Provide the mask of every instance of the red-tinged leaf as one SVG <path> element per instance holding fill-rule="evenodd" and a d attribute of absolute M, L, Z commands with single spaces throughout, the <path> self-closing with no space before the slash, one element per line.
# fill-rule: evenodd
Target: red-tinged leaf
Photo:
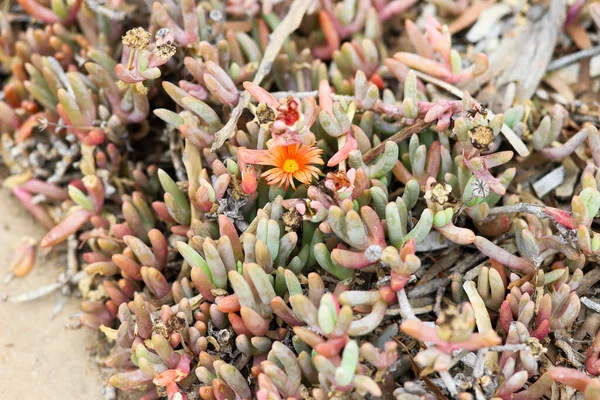
<path fill-rule="evenodd" d="M 592 379 L 583 373 L 577 370 L 570 368 L 560 367 L 556 367 L 549 371 L 550 375 L 557 381 L 564 384 L 569 386 L 581 392 L 584 392 L 587 385 Z"/>
<path fill-rule="evenodd" d="M 390 305 L 397 303 L 397 290 L 392 289 L 391 285 L 387 285 L 379 288 L 379 293 L 380 293 L 383 300 Z"/>
<path fill-rule="evenodd" d="M 474 232 L 467 228 L 456 227 L 451 220 L 446 226 L 440 227 L 435 226 L 435 229 L 443 236 L 455 243 L 463 245 L 469 245 L 475 241 L 475 236 Z"/>
<path fill-rule="evenodd" d="M 339 264 L 346 268 L 355 269 L 361 269 L 373 264 L 378 261 L 369 261 L 364 253 L 354 252 L 348 250 L 340 249 L 334 249 L 331 254 L 333 259 Z"/>
<path fill-rule="evenodd" d="M 82 141 L 85 144 L 89 146 L 93 146 L 98 145 L 104 143 L 105 139 L 105 136 L 102 130 L 98 128 L 97 128 L 90 130 L 87 135 L 85 135 Z"/>
<path fill-rule="evenodd" d="M 21 202 L 26 209 L 43 225 L 48 229 L 52 229 L 55 225 L 54 220 L 48 212 L 44 205 L 40 204 L 35 204 L 33 201 L 33 197 L 30 193 L 20 187 L 16 187 L 12 189 L 13 193 Z"/>
<path fill-rule="evenodd" d="M 549 320 L 543 320 L 541 323 L 534 331 L 530 332 L 530 336 L 536 338 L 541 341 L 551 332 Z"/>
<path fill-rule="evenodd" d="M 61 21 L 52 10 L 33 0 L 18 0 L 18 2 L 26 13 L 41 21 L 46 24 L 50 25 Z"/>
<path fill-rule="evenodd" d="M 167 386 L 172 383 L 179 382 L 186 378 L 189 374 L 191 357 L 186 353 L 182 354 L 182 355 L 176 368 L 168 370 L 156 376 L 153 380 L 153 384 L 160 386 Z"/>
<path fill-rule="evenodd" d="M 190 227 L 181 225 L 171 226 L 171 232 L 174 234 L 185 237 L 186 236 L 189 229 L 189 228 Z"/>
<path fill-rule="evenodd" d="M 373 74 L 369 80 L 369 82 L 375 84 L 379 90 L 383 90 L 385 86 L 385 83 L 380 75 L 376 73 L 377 74 Z"/>
<path fill-rule="evenodd" d="M 508 300 L 504 300 L 500 307 L 499 314 L 499 322 L 506 334 L 509 332 L 510 326 L 514 320 L 513 318 L 512 311 L 509 304 Z"/>
<path fill-rule="evenodd" d="M 425 169 L 427 176 L 433 177 L 437 177 L 439 172 L 441 160 L 441 145 L 439 141 L 434 141 L 431 145 L 429 149 Z"/>
<path fill-rule="evenodd" d="M 594 340 L 587 353 L 586 368 L 587 372 L 595 376 L 600 375 L 600 362 L 599 358 L 600 352 L 600 334 L 598 334 Z"/>
<path fill-rule="evenodd" d="M 36 114 L 29 116 L 25 122 L 20 126 L 16 133 L 15 143 L 20 143 L 27 139 L 31 136 L 34 131 L 34 129 L 40 125 L 40 118 L 44 117 L 44 113 L 36 113 Z"/>
<path fill-rule="evenodd" d="M 394 58 L 409 67 L 426 73 L 442 80 L 452 80 L 452 73 L 442 64 L 434 60 L 428 59 L 415 54 L 404 52 L 399 52 L 394 55 Z"/>
<path fill-rule="evenodd" d="M 314 47 L 312 51 L 313 56 L 322 60 L 330 60 L 334 51 L 340 48 L 340 37 L 336 28 L 329 14 L 326 10 L 321 10 L 319 13 L 319 21 L 321 29 L 325 37 L 327 44 L 322 46 Z"/>
<path fill-rule="evenodd" d="M 69 198 L 69 193 L 64 189 L 59 186 L 37 179 L 30 179 L 22 185 L 20 187 L 26 190 L 31 193 L 36 193 L 43 194 L 47 198 L 55 200 L 65 200 Z"/>
<path fill-rule="evenodd" d="M 510 228 L 510 219 L 505 215 L 499 215 L 494 218 L 487 218 L 484 222 L 480 223 L 475 223 L 476 228 L 477 226 L 477 231 L 480 235 L 488 237 L 496 237 L 501 235 L 507 232 Z"/>
<path fill-rule="evenodd" d="M 414 239 L 413 237 L 406 242 L 405 242 L 400 251 L 400 257 L 403 263 L 404 262 L 406 261 L 406 256 L 410 254 L 414 255 L 416 252 L 416 243 Z"/>
<path fill-rule="evenodd" d="M 349 339 L 347 334 L 341 337 L 333 339 L 330 339 L 323 343 L 318 344 L 315 348 L 315 351 L 324 356 L 329 358 L 333 357 L 338 356 L 340 352 L 345 346 Z"/>
<path fill-rule="evenodd" d="M 401 182 L 406 185 L 410 180 L 414 179 L 414 177 L 408 170 L 400 160 L 396 161 L 394 167 L 392 168 L 392 172 L 395 178 L 399 180 Z"/>
<path fill-rule="evenodd" d="M 145 78 L 138 76 L 140 75 L 135 74 L 124 65 L 122 64 L 117 64 L 114 68 L 114 72 L 120 80 L 126 83 L 130 84 L 134 84 L 138 82 L 142 82 Z"/>
<path fill-rule="evenodd" d="M 224 313 L 236 312 L 240 310 L 240 306 L 238 298 L 236 294 L 231 295 L 227 296 L 217 299 L 217 304 L 220 311 Z"/>
<path fill-rule="evenodd" d="M 241 307 L 240 313 L 243 321 L 245 325 L 250 331 L 254 335 L 260 337 L 265 336 L 269 329 L 269 322 L 263 318 L 255 311 L 251 308 L 247 307 Z"/>
<path fill-rule="evenodd" d="M 142 280 L 141 273 L 141 266 L 137 262 L 126 256 L 122 254 L 114 254 L 112 257 L 112 261 L 121 269 L 122 273 L 132 279 L 138 280 Z"/>
<path fill-rule="evenodd" d="M 134 234 L 131 228 L 126 224 L 114 224 L 112 228 L 112 234 L 116 237 L 120 239 L 127 235 L 134 235 Z"/>
<path fill-rule="evenodd" d="M 153 383 L 158 386 L 167 386 L 169 383 L 174 382 L 179 375 L 178 371 L 174 369 L 172 369 L 164 372 L 160 374 L 153 379 Z"/>
<path fill-rule="evenodd" d="M 44 248 L 54 246 L 65 240 L 69 236 L 74 233 L 90 219 L 93 213 L 87 210 L 80 209 L 73 212 L 46 234 L 42 240 L 40 246 Z"/>
<path fill-rule="evenodd" d="M 512 254 L 481 236 L 476 236 L 474 243 L 479 250 L 490 258 L 491 258 L 510 268 L 518 270 L 526 274 L 533 272 L 533 265 L 528 261 Z"/>
<path fill-rule="evenodd" d="M 239 236 L 235 227 L 231 221 L 227 216 L 221 214 L 218 217 L 219 230 L 220 234 L 229 238 L 233 251 L 234 256 L 236 261 L 241 261 L 244 257 L 241 242 Z"/>
<path fill-rule="evenodd" d="M 304 324 L 296 319 L 293 314 L 293 311 L 289 309 L 289 308 L 285 302 L 281 297 L 277 296 L 271 300 L 270 304 L 273 310 L 273 313 L 286 322 L 289 326 L 300 326 Z"/>
<path fill-rule="evenodd" d="M 179 387 L 176 382 L 172 382 L 167 385 L 166 390 L 168 400 L 172 400 L 178 398 L 178 400 L 187 400 L 187 394 L 180 392 Z M 176 398 L 177 394 L 181 395 L 177 397 Z"/>
<path fill-rule="evenodd" d="M 566 211 L 551 207 L 545 207 L 543 210 L 546 214 L 553 218 L 559 224 L 563 225 L 569 229 L 575 229 L 575 223 L 570 213 Z"/>
<path fill-rule="evenodd" d="M 405 22 L 405 29 L 416 51 L 419 55 L 429 59 L 434 59 L 435 57 L 434 51 L 433 49 L 425 37 L 417 27 L 411 20 L 407 19 Z"/>
<path fill-rule="evenodd" d="M 246 326 L 240 316 L 234 313 L 229 313 L 228 318 L 232 328 L 237 335 L 245 335 L 249 337 L 253 337 L 254 336 L 251 332 Z"/>
<path fill-rule="evenodd" d="M 35 247 L 30 243 L 24 243 L 16 249 L 13 260 L 11 264 L 11 270 L 14 275 L 18 277 L 22 277 L 26 275 L 30 272 L 34 265 L 35 261 Z"/>
<path fill-rule="evenodd" d="M 211 386 L 204 386 L 199 388 L 199 393 L 200 397 L 204 400 L 216 400 L 216 398 L 214 395 L 213 390 Z"/>

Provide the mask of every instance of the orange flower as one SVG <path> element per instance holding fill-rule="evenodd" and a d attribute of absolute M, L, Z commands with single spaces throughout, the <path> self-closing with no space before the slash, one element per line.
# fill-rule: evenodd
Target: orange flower
<path fill-rule="evenodd" d="M 303 183 L 310 184 L 313 176 L 318 178 L 319 169 L 313 165 L 323 165 L 324 163 L 320 156 L 322 150 L 316 147 L 297 144 L 273 147 L 268 149 L 259 159 L 259 164 L 264 165 L 270 165 L 274 167 L 263 173 L 261 176 L 266 178 L 269 185 L 278 184 L 279 188 L 285 183 L 286 190 L 291 184 L 295 190 L 294 178 Z"/>

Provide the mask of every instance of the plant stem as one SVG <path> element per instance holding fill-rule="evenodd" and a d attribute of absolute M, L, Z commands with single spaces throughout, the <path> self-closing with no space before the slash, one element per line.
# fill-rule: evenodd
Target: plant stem
<path fill-rule="evenodd" d="M 403 318 L 406 319 L 410 319 L 414 320 L 418 319 L 414 313 L 410 304 L 408 300 L 408 298 L 404 289 L 400 290 L 402 291 L 397 292 L 398 302 L 400 307 L 400 311 Z"/>
<path fill-rule="evenodd" d="M 417 120 L 414 124 L 405 127 L 400 131 L 390 137 L 386 140 L 381 142 L 380 144 L 366 152 L 363 157 L 363 161 L 366 165 L 373 160 L 383 152 L 385 145 L 387 141 L 392 141 L 396 143 L 399 143 L 415 134 L 420 132 L 428 128 L 433 123 L 428 123 L 421 120 Z"/>

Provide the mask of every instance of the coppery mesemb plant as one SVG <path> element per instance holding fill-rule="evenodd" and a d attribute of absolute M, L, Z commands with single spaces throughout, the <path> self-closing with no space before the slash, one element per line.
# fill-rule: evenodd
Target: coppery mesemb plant
<path fill-rule="evenodd" d="M 108 384 L 124 391 L 137 391 L 142 399 L 279 399 L 283 398 L 518 399 L 558 398 L 562 384 L 579 391 L 585 400 L 600 399 L 600 320 L 590 314 L 600 306 L 582 295 L 600 279 L 594 267 L 600 253 L 600 232 L 595 232 L 600 203 L 600 136 L 593 122 L 577 122 L 560 104 L 520 104 L 495 115 L 463 89 L 490 70 L 488 56 L 465 48 L 446 26 L 459 14 L 481 13 L 478 3 L 438 1 L 428 5 L 428 18 L 412 18 L 426 6 L 411 0 L 229 0 L 107 1 L 22 0 L 0 15 L 0 63 L 8 75 L 0 102 L 1 156 L 11 175 L 4 183 L 39 222 L 50 230 L 39 245 L 48 249 L 69 240 L 69 250 L 84 261 L 85 277 L 72 271 L 56 289 L 75 282 L 83 289 L 81 324 L 103 331 L 113 348 L 105 363 L 114 370 Z M 563 164 L 572 185 L 566 199 L 524 188 L 520 167 L 530 160 Z M 33 266 L 36 247 L 29 239 L 19 248 L 11 274 L 24 277 Z M 600 21 L 597 5 L 584 6 L 570 7 L 568 17 Z"/>

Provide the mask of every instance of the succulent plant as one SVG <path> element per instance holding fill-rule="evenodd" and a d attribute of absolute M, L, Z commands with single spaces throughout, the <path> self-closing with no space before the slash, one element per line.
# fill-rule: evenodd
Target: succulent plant
<path fill-rule="evenodd" d="M 599 305 L 582 295 L 600 280 L 595 268 L 600 248 L 596 217 L 600 209 L 600 140 L 593 116 L 538 99 L 503 110 L 489 110 L 469 93 L 471 84 L 496 70 L 489 58 L 453 31 L 492 4 L 441 1 L 422 4 L 412 0 L 229 0 L 223 4 L 211 0 L 109 1 L 18 0 L 21 8 L 0 14 L 0 66 L 9 73 L 0 101 L 1 159 L 12 174 L 4 183 L 48 232 L 39 245 L 45 249 L 66 243 L 71 257 L 83 259 L 83 272 L 69 271 L 61 284 L 41 291 L 42 295 L 76 282 L 82 293 L 80 323 L 103 332 L 113 345 L 106 363 L 114 372 L 108 384 L 146 399 L 246 399 L 391 397 L 403 400 L 451 398 L 535 399 L 549 394 L 554 381 L 578 390 L 586 400 L 599 398 L 599 335 L 588 310 Z M 538 167 L 542 173 L 552 163 L 562 165 L 567 196 L 537 194 L 527 188 L 521 165 Z M 22 277 L 34 267 L 36 246 L 26 240 L 16 252 L 11 276 Z M 25 12 L 26 24 L 18 24 L 12 11 Z M 579 15 L 581 3 L 569 7 L 570 20 Z M 598 7 L 590 5 L 591 19 L 598 22 Z M 393 27 L 408 16 L 400 34 Z M 412 19 L 415 9 L 427 15 Z M 579 339 L 563 340 L 574 332 Z"/>

